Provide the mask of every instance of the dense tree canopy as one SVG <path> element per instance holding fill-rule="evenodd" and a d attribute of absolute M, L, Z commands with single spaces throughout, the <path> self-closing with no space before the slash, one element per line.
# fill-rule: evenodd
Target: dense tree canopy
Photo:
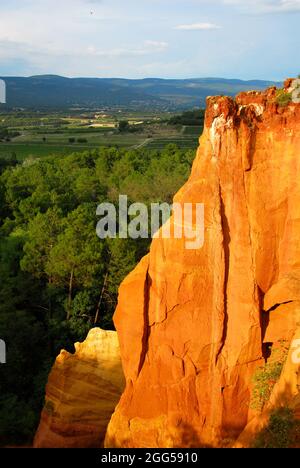
<path fill-rule="evenodd" d="M 197 126 L 203 126 L 204 124 L 205 113 L 205 109 L 194 109 L 196 110 L 186 111 L 179 115 L 177 115 L 169 119 L 168 124 L 171 125 Z"/>

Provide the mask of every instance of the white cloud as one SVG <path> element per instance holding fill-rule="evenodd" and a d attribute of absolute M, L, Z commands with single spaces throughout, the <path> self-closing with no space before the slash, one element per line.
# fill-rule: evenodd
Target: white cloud
<path fill-rule="evenodd" d="M 203 30 L 211 30 L 220 29 L 220 26 L 217 25 L 213 23 L 195 23 L 191 24 L 184 24 L 176 26 L 175 29 L 180 30 L 190 31 Z"/>
<path fill-rule="evenodd" d="M 300 0 L 282 0 L 278 2 L 271 2 L 275 4 L 273 5 L 266 5 L 265 7 L 267 11 L 282 12 L 287 12 L 300 11 Z"/>
<path fill-rule="evenodd" d="M 148 48 L 153 50 L 157 52 L 163 51 L 167 49 L 168 47 L 168 43 L 164 41 L 160 41 L 146 40 L 145 42 L 145 46 Z"/>

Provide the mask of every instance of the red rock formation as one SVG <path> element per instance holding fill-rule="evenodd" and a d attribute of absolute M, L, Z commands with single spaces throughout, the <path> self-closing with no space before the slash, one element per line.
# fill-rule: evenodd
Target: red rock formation
<path fill-rule="evenodd" d="M 118 340 L 116 332 L 110 332 L 95 328 L 90 331 L 86 341 L 75 345 L 76 352 L 72 355 L 63 350 L 58 357 L 50 374 L 46 390 L 46 399 L 39 427 L 34 440 L 34 448 L 79 448 L 100 447 L 103 442 L 108 422 L 124 388 L 124 379 L 121 365 Z"/>
<path fill-rule="evenodd" d="M 127 382 L 125 391 L 109 425 L 105 443 L 107 447 L 188 447 L 204 445 L 219 446 L 224 438 L 236 438 L 254 415 L 249 408 L 253 372 L 263 361 L 264 342 L 272 343 L 279 339 L 291 339 L 297 328 L 296 309 L 299 304 L 300 258 L 300 156 L 300 105 L 292 103 L 282 108 L 276 102 L 276 88 L 271 88 L 264 93 L 254 92 L 240 94 L 235 100 L 227 97 L 208 98 L 205 127 L 190 179 L 175 197 L 175 202 L 205 203 L 205 241 L 202 249 L 186 250 L 186 239 L 154 239 L 150 253 L 125 280 L 120 289 L 119 303 L 114 318 L 120 341 L 122 360 Z"/>

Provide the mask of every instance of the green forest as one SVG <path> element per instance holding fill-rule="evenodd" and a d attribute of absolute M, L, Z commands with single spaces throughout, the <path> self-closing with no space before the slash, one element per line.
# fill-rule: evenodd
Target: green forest
<path fill-rule="evenodd" d="M 105 329 L 113 329 L 112 316 L 117 302 L 118 288 L 123 279 L 149 249 L 149 240 L 113 239 L 100 240 L 96 234 L 96 207 L 101 202 L 118 203 L 119 194 L 126 194 L 130 203 L 137 201 L 149 204 L 153 202 L 171 202 L 174 194 L 183 184 L 188 177 L 195 154 L 195 150 L 181 150 L 173 143 L 161 151 L 142 149 L 100 148 L 70 155 L 45 157 L 41 159 L 27 159 L 20 164 L 15 157 L 0 160 L 0 300 L 1 304 L 0 325 L 0 337 L 7 343 L 7 364 L 0 367 L 0 444 L 30 444 L 39 419 L 47 376 L 55 358 L 62 348 L 72 352 L 74 342 L 83 340 L 91 327 L 100 326 Z"/>

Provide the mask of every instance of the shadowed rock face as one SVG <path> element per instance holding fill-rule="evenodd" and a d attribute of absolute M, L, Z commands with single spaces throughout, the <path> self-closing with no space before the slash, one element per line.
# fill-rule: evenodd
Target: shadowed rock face
<path fill-rule="evenodd" d="M 254 416 L 249 408 L 252 376 L 256 368 L 264 362 L 264 342 L 275 343 L 281 339 L 291 339 L 297 331 L 299 301 L 300 261 L 300 104 L 291 103 L 284 108 L 276 104 L 276 89 L 272 88 L 263 93 L 253 92 L 239 94 L 235 100 L 225 97 L 208 98 L 205 127 L 190 179 L 175 197 L 175 202 L 205 203 L 205 241 L 202 249 L 186 250 L 186 239 L 154 239 L 150 253 L 125 280 L 120 289 L 119 303 L 114 318 L 120 341 L 122 359 L 127 385 L 108 427 L 105 445 L 109 447 L 172 447 L 219 446 L 223 438 L 236 438 Z"/>
<path fill-rule="evenodd" d="M 49 376 L 46 392 L 46 399 L 39 426 L 34 441 L 34 448 L 79 448 L 102 447 L 107 425 L 125 385 L 121 364 L 118 338 L 116 332 L 106 331 L 96 328 L 90 331 L 86 340 L 82 343 L 75 343 L 76 354 L 70 354 L 63 350 L 58 357 Z"/>

